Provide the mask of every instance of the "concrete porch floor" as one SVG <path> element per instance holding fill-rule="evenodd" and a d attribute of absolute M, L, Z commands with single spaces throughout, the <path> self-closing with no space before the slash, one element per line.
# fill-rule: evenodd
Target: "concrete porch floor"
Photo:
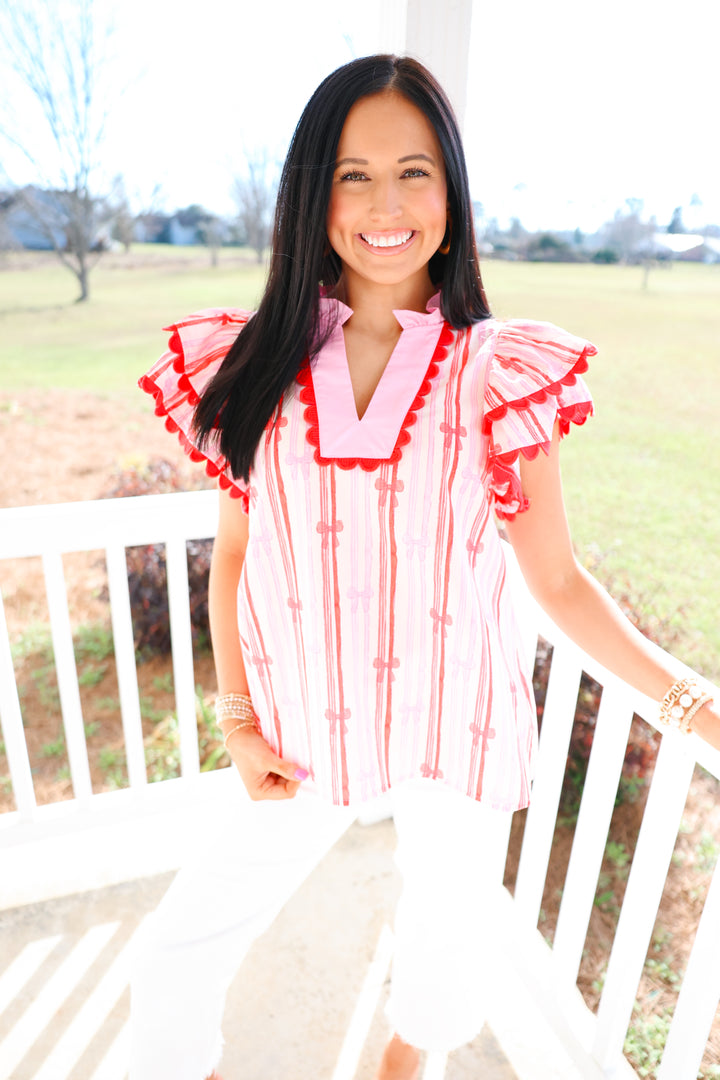
<path fill-rule="evenodd" d="M 351 828 L 289 902 L 268 932 L 254 945 L 230 991 L 224 1025 L 226 1044 L 221 1070 L 224 1080 L 267 1080 L 282 1076 L 297 1080 L 371 1080 L 389 1030 L 382 1012 L 387 993 L 393 911 L 398 885 L 393 859 L 395 837 L 391 820 Z M 0 1080 L 124 1080 L 127 1066 L 128 946 L 143 917 L 153 910 L 174 876 L 170 873 L 0 912 Z M 476 1041 L 445 1059 L 432 1054 L 424 1064 L 423 1080 L 578 1080 L 579 1076 L 510 970 L 500 975 L 488 1023 Z"/>

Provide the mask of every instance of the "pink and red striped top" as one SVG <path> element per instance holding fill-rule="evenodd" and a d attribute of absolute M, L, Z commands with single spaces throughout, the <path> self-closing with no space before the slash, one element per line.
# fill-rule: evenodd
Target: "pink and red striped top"
<path fill-rule="evenodd" d="M 209 470 L 249 511 L 249 540 L 238 596 L 238 624 L 250 690 L 264 736 L 277 752 L 309 770 L 307 785 L 338 805 L 368 800 L 402 780 L 420 777 L 434 778 L 498 809 L 513 810 L 528 805 L 537 727 L 532 686 L 516 621 L 502 547 L 494 521 L 526 509 L 518 468 L 519 453 L 531 458 L 549 444 L 556 419 L 563 434 L 592 414 L 591 397 L 581 377 L 595 347 L 547 323 L 488 320 L 456 332 L 444 322 L 435 297 L 425 313 L 396 311 L 403 332 L 364 416 L 358 420 L 344 349 L 342 325 L 352 312 L 336 300 L 321 300 L 323 317 L 330 319 L 334 330 L 317 358 L 300 372 L 294 392 L 287 393 L 256 452 L 249 484 L 234 480 L 218 451 L 199 452 L 193 443 L 192 416 L 197 399 L 250 314 L 236 310 L 206 310 L 172 326 L 169 349 L 139 384 L 156 398 L 156 409 L 196 460 L 205 458 Z"/>

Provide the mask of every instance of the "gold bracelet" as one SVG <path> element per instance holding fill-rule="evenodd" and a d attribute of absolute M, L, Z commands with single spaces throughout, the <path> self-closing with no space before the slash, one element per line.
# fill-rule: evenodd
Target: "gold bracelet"
<path fill-rule="evenodd" d="M 662 726 L 675 728 L 683 734 L 688 734 L 691 730 L 691 723 L 695 715 L 704 705 L 713 701 L 712 696 L 704 692 L 700 686 L 694 681 L 685 678 L 676 681 L 661 701 L 659 719 Z"/>
<path fill-rule="evenodd" d="M 228 741 L 231 736 L 240 730 L 251 727 L 257 730 L 257 726 L 255 720 L 251 720 L 244 720 L 232 728 L 224 737 L 224 744 L 226 751 L 228 748 Z"/>

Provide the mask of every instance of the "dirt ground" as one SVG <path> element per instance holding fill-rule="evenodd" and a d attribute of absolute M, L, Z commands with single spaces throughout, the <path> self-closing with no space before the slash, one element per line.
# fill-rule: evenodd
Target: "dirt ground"
<path fill-rule="evenodd" d="M 202 467 L 188 462 L 177 440 L 166 432 L 162 422 L 153 414 L 151 401 L 138 392 L 137 401 L 119 408 L 117 400 L 82 392 L 53 389 L 8 395 L 0 392 L 0 442 L 6 467 L 0 470 L 0 507 L 35 505 L 99 498 L 107 488 L 114 474 L 126 463 L 156 457 L 170 460 L 189 476 L 202 474 Z"/>
<path fill-rule="evenodd" d="M 0 506 L 8 507 L 90 499 L 106 496 L 120 470 L 158 456 L 172 462 L 191 487 L 199 484 L 203 469 L 187 462 L 175 438 L 170 437 L 142 401 L 119 411 L 116 401 L 78 392 L 53 390 L 0 396 L 0 438 L 5 466 L 0 472 Z M 634 1064 L 648 1068 L 642 1075 L 655 1076 L 652 1059 L 666 1011 L 672 1009 L 720 844 L 720 809 L 717 783 L 698 769 L 694 780 L 638 997 L 638 1008 L 633 1020 L 639 1048 Z M 56 686 L 42 626 L 48 624 L 41 567 L 33 559 L 0 564 L 0 583 L 12 642 L 24 641 L 16 666 L 38 800 L 44 803 L 72 796 Z M 596 1006 L 642 814 L 645 789 L 616 808 L 578 983 L 589 1005 Z M 112 651 L 97 632 L 78 664 L 94 790 L 125 785 L 123 740 Z M 172 775 L 178 764 L 172 717 L 173 699 L 170 661 L 162 655 L 138 666 L 149 767 L 157 778 Z M 65 559 L 73 628 L 107 625 L 104 561 L 98 552 Z M 575 825 L 570 814 L 558 825 L 541 915 L 541 931 L 552 939 Z M 227 764 L 199 705 L 202 757 L 209 764 Z M 211 697 L 214 687 L 211 657 L 198 651 L 195 674 L 203 698 Z M 716 1022 L 701 1073 L 709 1078 L 720 1074 L 720 1024 Z M 517 814 L 506 879 L 512 888 L 525 815 Z M 4 755 L 0 752 L 0 811 L 14 806 Z"/>

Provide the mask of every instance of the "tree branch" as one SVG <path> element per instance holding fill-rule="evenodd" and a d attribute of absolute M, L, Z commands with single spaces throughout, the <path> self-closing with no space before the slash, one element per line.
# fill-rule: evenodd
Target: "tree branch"
<path fill-rule="evenodd" d="M 95 247 L 104 201 L 93 190 L 93 179 L 108 112 L 99 106 L 98 74 L 106 58 L 98 54 L 94 0 L 73 0 L 58 13 L 53 0 L 0 0 L 0 39 L 5 47 L 5 62 L 36 103 L 57 158 L 53 168 L 43 145 L 32 144 L 23 129 L 0 125 L 0 134 L 6 143 L 19 150 L 37 174 L 36 187 L 46 189 L 30 197 L 26 188 L 25 203 L 39 230 L 48 239 L 60 260 L 79 278 L 83 300 L 87 294 L 88 253 Z"/>

